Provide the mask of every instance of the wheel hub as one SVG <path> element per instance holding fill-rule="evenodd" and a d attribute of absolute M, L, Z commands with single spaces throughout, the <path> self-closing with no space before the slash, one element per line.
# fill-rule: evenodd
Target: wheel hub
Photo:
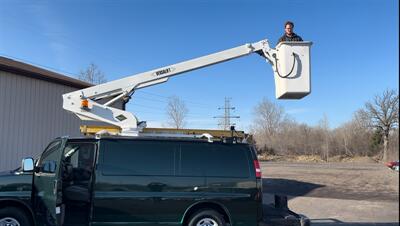
<path fill-rule="evenodd" d="M 197 226 L 219 226 L 217 222 L 213 219 L 209 218 L 206 218 L 202 219 L 199 221 L 198 222 L 196 225 Z"/>
<path fill-rule="evenodd" d="M 0 219 L 0 226 L 21 226 L 17 220 L 13 218 L 9 217 L 4 218 Z"/>

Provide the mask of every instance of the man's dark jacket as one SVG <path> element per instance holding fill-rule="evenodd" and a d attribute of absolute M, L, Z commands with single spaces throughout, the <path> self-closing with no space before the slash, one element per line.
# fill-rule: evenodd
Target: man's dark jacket
<path fill-rule="evenodd" d="M 278 44 L 281 42 L 288 41 L 303 41 L 303 39 L 299 36 L 297 34 L 293 33 L 291 37 L 290 37 L 285 34 L 279 39 Z"/>

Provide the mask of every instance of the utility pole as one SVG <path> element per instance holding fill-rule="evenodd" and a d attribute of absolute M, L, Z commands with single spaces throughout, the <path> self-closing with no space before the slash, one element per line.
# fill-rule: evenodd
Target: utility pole
<path fill-rule="evenodd" d="M 235 124 L 231 124 L 230 119 L 233 118 L 240 118 L 240 116 L 232 116 L 231 114 L 231 110 L 235 110 L 235 107 L 231 107 L 230 103 L 231 99 L 232 98 L 225 97 L 225 103 L 224 107 L 219 107 L 218 110 L 224 110 L 224 116 L 214 116 L 214 118 L 220 118 L 222 119 L 222 123 L 217 124 L 220 125 L 218 126 L 223 125 L 224 130 L 229 130 L 232 128 L 230 127 L 234 125 Z"/>

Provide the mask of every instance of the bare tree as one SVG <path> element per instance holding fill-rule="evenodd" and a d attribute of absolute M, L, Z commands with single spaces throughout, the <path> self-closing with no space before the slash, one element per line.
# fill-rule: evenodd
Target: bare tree
<path fill-rule="evenodd" d="M 284 108 L 272 102 L 265 98 L 255 107 L 254 112 L 255 116 L 254 125 L 265 132 L 265 133 L 269 135 L 273 135 L 278 131 L 279 127 L 279 126 L 283 121 L 285 117 Z"/>
<path fill-rule="evenodd" d="M 391 90 L 387 90 L 381 95 L 376 97 L 371 101 L 366 103 L 364 108 L 356 111 L 351 120 L 332 130 L 329 126 L 328 118 L 325 114 L 316 127 L 310 127 L 304 124 L 300 124 L 293 120 L 287 117 L 282 107 L 264 98 L 254 109 L 254 119 L 251 127 L 257 147 L 263 153 L 288 155 L 311 154 L 315 155 L 318 154 L 328 162 L 335 156 L 375 156 L 380 152 L 382 160 L 387 161 L 389 157 L 396 159 L 399 154 L 398 149 L 399 143 L 398 138 L 399 124 L 399 97 L 396 91 Z"/>
<path fill-rule="evenodd" d="M 179 129 L 184 127 L 186 123 L 185 118 L 187 117 L 188 111 L 188 110 L 184 102 L 180 98 L 176 96 L 172 96 L 169 100 L 167 105 L 167 109 L 166 109 L 169 120 L 168 124 L 174 127 L 175 128 Z"/>
<path fill-rule="evenodd" d="M 79 79 L 95 85 L 107 82 L 107 80 L 104 73 L 98 68 L 98 66 L 92 63 L 88 66 L 88 68 L 84 70 L 81 70 L 79 75 L 78 78 Z"/>
<path fill-rule="evenodd" d="M 369 118 L 370 125 L 378 131 L 381 131 L 381 135 L 383 138 L 383 160 L 387 161 L 389 138 L 390 132 L 398 126 L 399 118 L 399 96 L 397 92 L 393 90 L 385 90 L 382 95 L 376 95 L 373 100 L 366 103 L 365 106 L 365 110 L 362 110 L 361 114 Z"/>
<path fill-rule="evenodd" d="M 265 98 L 254 108 L 254 115 L 255 117 L 252 124 L 252 129 L 254 133 L 254 137 L 258 147 L 261 148 L 266 149 L 270 148 L 275 149 L 282 149 L 282 145 L 279 141 L 280 138 L 276 139 L 280 128 L 285 119 L 284 109 L 280 106 L 272 102 Z"/>
<path fill-rule="evenodd" d="M 388 159 L 399 159 L 399 128 L 397 128 L 392 132 L 390 141 L 389 142 L 389 148 L 390 152 L 388 154 Z"/>
<path fill-rule="evenodd" d="M 330 140 L 330 136 L 329 121 L 327 116 L 324 112 L 323 118 L 319 121 L 318 126 L 318 127 L 323 135 L 324 139 L 323 145 L 320 149 L 324 150 L 325 159 L 328 163 L 329 159 L 329 153 L 330 145 L 329 147 Z"/>

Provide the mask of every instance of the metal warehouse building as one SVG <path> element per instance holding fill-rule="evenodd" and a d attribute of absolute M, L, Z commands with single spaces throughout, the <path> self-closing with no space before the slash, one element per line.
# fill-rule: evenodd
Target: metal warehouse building
<path fill-rule="evenodd" d="M 62 108 L 62 94 L 91 86 L 91 84 L 21 62 L 6 58 L 0 56 L 0 171 L 16 168 L 20 166 L 22 157 L 37 157 L 51 140 L 57 137 L 66 135 L 75 136 L 81 136 L 79 127 L 82 123 L 78 117 L 66 111 Z"/>

